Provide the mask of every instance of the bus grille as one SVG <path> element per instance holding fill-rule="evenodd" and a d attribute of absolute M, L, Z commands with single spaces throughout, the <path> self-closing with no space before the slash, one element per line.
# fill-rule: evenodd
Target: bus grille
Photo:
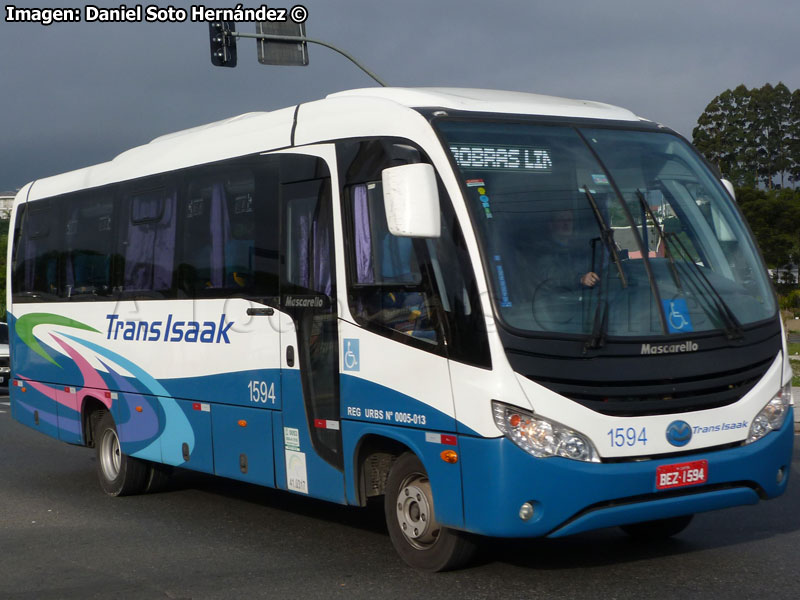
<path fill-rule="evenodd" d="M 554 380 L 538 376 L 530 378 L 538 383 L 599 413 L 614 416 L 639 416 L 677 413 L 716 408 L 734 403 L 751 390 L 767 371 L 775 358 L 770 358 L 733 371 L 720 371 L 691 377 L 663 380 L 609 381 L 597 382 Z"/>

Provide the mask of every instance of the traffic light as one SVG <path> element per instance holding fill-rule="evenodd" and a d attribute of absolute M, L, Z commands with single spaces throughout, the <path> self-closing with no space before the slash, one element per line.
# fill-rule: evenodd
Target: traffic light
<path fill-rule="evenodd" d="M 209 27 L 211 58 L 212 64 L 215 66 L 236 67 L 237 62 L 236 38 L 231 34 L 235 31 L 235 23 L 232 21 L 217 21 L 215 22 L 209 22 Z"/>

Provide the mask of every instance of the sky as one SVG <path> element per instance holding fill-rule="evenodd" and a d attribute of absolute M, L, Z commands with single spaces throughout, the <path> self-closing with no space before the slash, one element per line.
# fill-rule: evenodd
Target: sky
<path fill-rule="evenodd" d="M 690 138 L 699 115 L 717 94 L 743 83 L 749 87 L 782 81 L 791 91 L 800 87 L 800 3 L 796 0 L 559 0 L 494 0 L 488 3 L 463 0 L 301 0 L 308 11 L 307 36 L 337 45 L 353 55 L 391 85 L 469 87 L 515 90 L 612 103 L 670 127 Z M 310 65 L 303 67 L 277 67 L 258 64 L 254 40 L 238 40 L 238 66 L 234 69 L 211 66 L 207 23 L 92 22 L 41 24 L 9 22 L 6 2 L 0 20 L 0 191 L 14 191 L 28 181 L 109 160 L 122 151 L 164 134 L 252 111 L 266 111 L 320 98 L 332 92 L 377 85 L 343 57 L 319 45 L 309 46 Z M 55 1 L 46 6 L 83 9 L 93 0 Z M 232 8 L 235 2 L 204 0 L 206 8 Z M 155 2 L 144 3 L 187 8 L 201 3 Z M 44 3 L 21 1 L 12 4 L 19 8 L 43 8 Z M 238 31 L 256 32 L 253 23 L 238 23 Z M 96 7 L 119 7 L 122 2 L 93 2 Z M 291 8 L 295 2 L 268 4 L 275 8 Z M 244 2 L 244 7 L 261 7 L 259 2 Z"/>

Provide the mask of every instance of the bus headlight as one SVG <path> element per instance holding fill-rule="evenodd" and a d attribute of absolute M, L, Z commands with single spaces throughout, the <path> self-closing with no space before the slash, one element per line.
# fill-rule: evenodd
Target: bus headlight
<path fill-rule="evenodd" d="M 788 414 L 792 399 L 791 388 L 792 390 L 791 381 L 781 388 L 778 392 L 766 405 L 753 420 L 746 443 L 747 444 L 751 443 L 760 439 L 771 431 L 779 430 L 783 425 Z"/>
<path fill-rule="evenodd" d="M 582 434 L 557 423 L 512 406 L 493 401 L 493 412 L 495 423 L 505 436 L 527 452 L 537 457 L 550 457 L 557 456 L 575 460 L 590 462 L 601 462 L 592 442 Z"/>

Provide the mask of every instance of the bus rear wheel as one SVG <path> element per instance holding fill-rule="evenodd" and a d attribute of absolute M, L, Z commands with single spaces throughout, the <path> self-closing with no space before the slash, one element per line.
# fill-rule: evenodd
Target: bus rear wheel
<path fill-rule="evenodd" d="M 112 416 L 109 412 L 104 411 L 96 423 L 94 434 L 97 462 L 97 473 L 101 487 L 105 493 L 111 496 L 121 496 L 141 493 L 147 488 L 150 473 L 148 467 L 144 462 L 124 454 L 121 450 L 119 438 Z"/>
<path fill-rule="evenodd" d="M 397 459 L 390 470 L 386 485 L 384 507 L 387 526 L 391 540 L 400 557 L 410 566 L 427 571 L 443 571 L 457 568 L 467 563 L 474 555 L 476 548 L 474 540 L 465 534 L 440 525 L 436 519 L 432 492 L 427 474 L 420 460 L 413 453 L 404 453 Z"/>
<path fill-rule="evenodd" d="M 694 515 L 685 515 L 681 516 L 626 525 L 620 527 L 621 529 L 630 536 L 636 539 L 647 541 L 665 539 L 678 534 L 688 527 L 692 520 Z"/>
<path fill-rule="evenodd" d="M 147 472 L 147 480 L 143 490 L 144 493 L 156 493 L 164 491 L 168 487 L 172 477 L 173 469 L 171 466 L 160 463 L 146 462 Z"/>

